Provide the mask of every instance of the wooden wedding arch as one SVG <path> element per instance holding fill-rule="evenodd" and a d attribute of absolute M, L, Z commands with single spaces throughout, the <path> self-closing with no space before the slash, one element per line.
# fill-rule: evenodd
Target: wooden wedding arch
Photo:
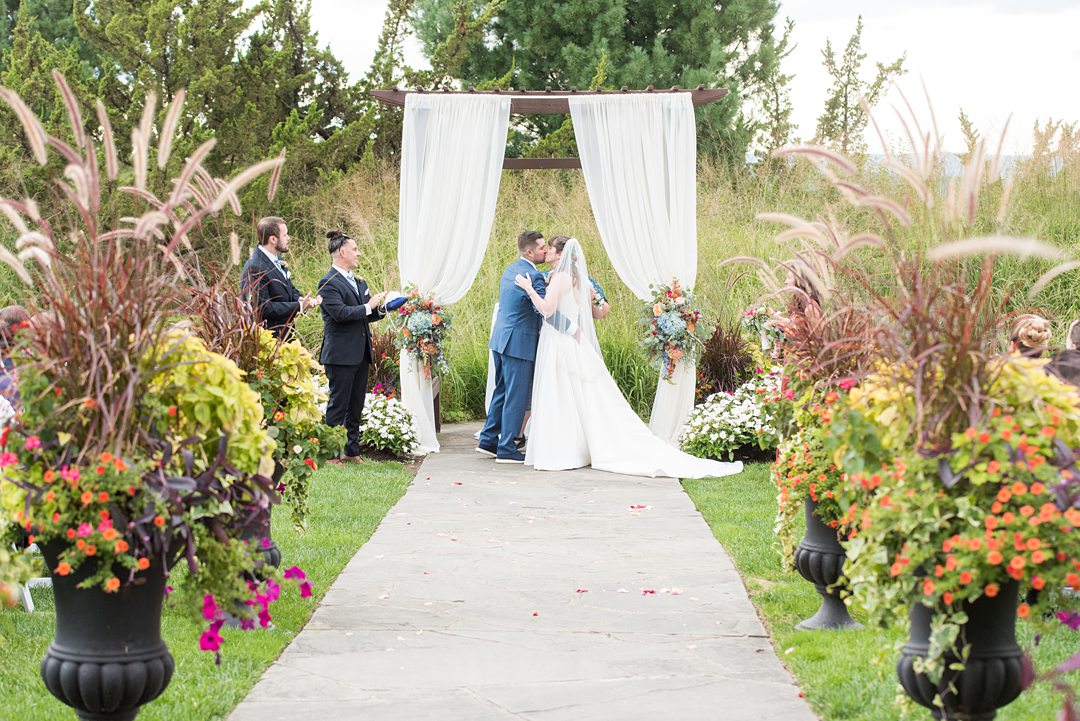
<path fill-rule="evenodd" d="M 497 95 L 511 97 L 511 114 L 570 114 L 569 98 L 578 96 L 593 95 L 663 94 L 682 92 L 688 92 L 695 107 L 714 102 L 728 94 L 729 90 L 725 88 L 707 88 L 703 85 L 684 90 L 676 86 L 666 90 L 658 90 L 649 85 L 643 90 L 629 90 L 624 86 L 616 91 L 607 91 L 600 89 L 580 91 L 574 86 L 569 91 L 557 90 L 548 87 L 541 91 L 495 89 L 487 91 L 479 91 L 472 87 L 465 91 L 427 90 L 421 87 L 414 90 L 403 90 L 396 87 L 389 90 L 373 90 L 370 94 L 385 105 L 404 107 L 407 95 L 414 93 L 425 93 L 441 95 Z M 580 157 L 560 158 L 504 158 L 503 169 L 581 169 Z"/>

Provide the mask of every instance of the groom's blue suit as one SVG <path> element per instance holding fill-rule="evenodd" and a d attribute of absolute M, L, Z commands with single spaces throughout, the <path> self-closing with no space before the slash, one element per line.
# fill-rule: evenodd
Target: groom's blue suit
<path fill-rule="evenodd" d="M 495 374 L 495 388 L 489 408 L 487 420 L 479 438 L 479 447 L 496 451 L 497 457 L 507 459 L 521 457 L 513 441 L 520 431 L 531 390 L 534 366 L 539 336 L 543 318 L 536 310 L 526 292 L 513 282 L 516 275 L 530 275 L 533 289 L 543 298 L 547 288 L 542 276 L 533 264 L 521 257 L 504 270 L 500 281 L 499 308 L 489 347 L 493 353 Z"/>

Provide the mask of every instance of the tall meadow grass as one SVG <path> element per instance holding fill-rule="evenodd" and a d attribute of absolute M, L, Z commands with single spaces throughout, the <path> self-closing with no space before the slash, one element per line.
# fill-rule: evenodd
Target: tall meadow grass
<path fill-rule="evenodd" d="M 453 324 L 448 353 L 451 371 L 443 381 L 443 412 L 446 419 L 476 418 L 482 414 L 490 324 L 501 272 L 516 256 L 516 237 L 524 229 L 538 229 L 547 236 L 562 234 L 578 237 L 585 249 L 590 272 L 601 283 L 613 306 L 609 316 L 596 324 L 603 352 L 615 379 L 637 411 L 647 416 L 659 377 L 639 347 L 641 304 L 616 275 L 600 240 L 582 174 L 575 171 L 505 171 L 491 235 L 477 278 L 466 297 L 452 306 Z M 857 231 L 863 227 L 858 212 L 839 205 L 832 189 L 808 167 L 774 162 L 736 173 L 703 160 L 698 171 L 698 279 L 695 287 L 710 326 L 719 318 L 733 319 L 765 293 L 755 274 L 744 267 L 720 264 L 732 256 L 750 256 L 769 261 L 789 257 L 792 249 L 781 247 L 774 238 L 779 227 L 755 219 L 760 212 L 782 212 L 810 219 L 835 206 L 839 222 Z M 359 167 L 351 175 L 296 203 L 304 215 L 287 219 L 293 241 L 288 259 L 297 285 L 302 292 L 313 291 L 330 264 L 324 232 L 339 227 L 357 239 L 363 253 L 358 272 L 374 290 L 400 287 L 397 262 L 398 167 L 387 164 Z M 999 226 L 992 211 L 983 214 L 972 234 L 1002 233 L 1036 237 L 1058 245 L 1073 255 L 1080 255 L 1080 158 L 1073 133 L 1059 133 L 1056 138 L 1037 139 L 1035 154 L 1012 169 L 1011 208 Z M 1015 308 L 1041 311 L 1053 320 L 1061 338 L 1069 319 L 1080 315 L 1076 273 L 1060 276 L 1038 298 L 1038 305 L 1025 307 L 1023 292 L 1014 301 Z M 1002 258 L 997 286 L 1026 290 L 1048 266 L 1041 262 Z M 888 195 L 903 191 L 900 179 L 867 161 L 860 172 L 860 184 Z M 299 318 L 296 329 L 309 347 L 318 351 L 323 326 L 317 311 Z M 0 266 L 0 296 L 16 303 L 24 290 Z M 1001 187 L 988 190 L 980 202 L 990 209 L 997 208 Z M 240 232 L 245 256 L 252 250 L 253 232 Z M 433 246 L 441 242 L 438 236 L 429 239 Z"/>

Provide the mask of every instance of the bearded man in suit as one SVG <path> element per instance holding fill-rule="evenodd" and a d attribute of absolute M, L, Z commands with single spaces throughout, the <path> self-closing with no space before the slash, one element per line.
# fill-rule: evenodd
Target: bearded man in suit
<path fill-rule="evenodd" d="M 346 426 L 347 440 L 342 459 L 330 459 L 329 463 L 360 462 L 359 432 L 367 387 L 369 366 L 374 360 L 369 324 L 386 316 L 382 303 L 385 292 L 370 295 L 366 282 L 352 276 L 360 258 L 356 241 L 337 229 L 328 233 L 328 249 L 333 260 L 331 268 L 318 284 L 324 330 L 320 359 L 329 381 L 329 398 L 324 421 L 329 426 Z"/>
<path fill-rule="evenodd" d="M 280 217 L 271 216 L 260 219 L 256 227 L 259 246 L 255 249 L 243 268 L 241 278 L 241 288 L 254 307 L 262 325 L 273 332 L 279 339 L 288 339 L 292 332 L 293 321 L 296 315 L 318 305 L 318 298 L 308 295 L 301 295 L 292 282 L 288 266 L 281 260 L 281 256 L 289 251 L 290 238 L 286 222 Z"/>

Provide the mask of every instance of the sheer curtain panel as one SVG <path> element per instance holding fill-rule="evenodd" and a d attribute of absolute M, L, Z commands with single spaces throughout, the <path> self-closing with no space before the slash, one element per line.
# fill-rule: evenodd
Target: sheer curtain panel
<path fill-rule="evenodd" d="M 402 287 L 413 285 L 422 292 L 432 294 L 439 304 L 450 305 L 464 297 L 479 270 L 491 231 L 501 177 L 510 110 L 510 97 L 411 93 L 406 97 L 402 145 L 398 258 Z M 401 398 L 412 413 L 420 444 L 419 453 L 438 452 L 439 444 L 435 434 L 431 379 L 425 377 L 414 356 L 401 352 Z"/>

